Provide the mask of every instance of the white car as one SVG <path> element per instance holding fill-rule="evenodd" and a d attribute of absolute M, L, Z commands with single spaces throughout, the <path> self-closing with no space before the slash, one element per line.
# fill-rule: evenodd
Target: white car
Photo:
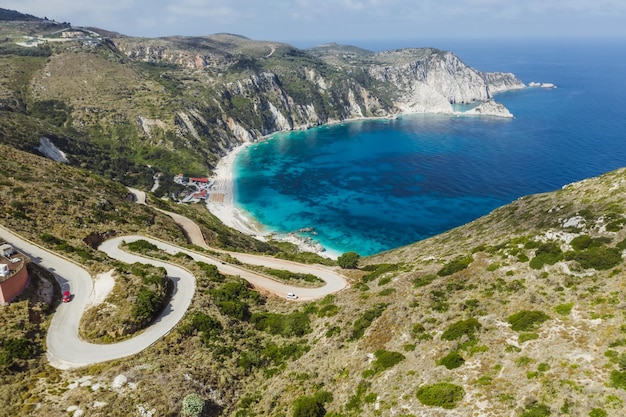
<path fill-rule="evenodd" d="M 290 299 L 294 300 L 298 298 L 298 296 L 294 293 L 287 293 L 287 298 Z"/>

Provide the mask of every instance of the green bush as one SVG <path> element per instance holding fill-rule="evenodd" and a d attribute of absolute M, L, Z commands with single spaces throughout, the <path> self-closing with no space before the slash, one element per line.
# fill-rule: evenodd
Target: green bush
<path fill-rule="evenodd" d="M 433 282 L 437 277 L 437 276 L 433 274 L 429 274 L 424 276 L 414 278 L 412 281 L 414 286 L 417 288 L 425 286 Z"/>
<path fill-rule="evenodd" d="M 138 294 L 136 302 L 133 309 L 133 317 L 139 321 L 148 321 L 152 320 L 162 307 L 165 300 L 165 294 L 161 294 L 147 288 L 141 288 Z"/>
<path fill-rule="evenodd" d="M 539 336 L 537 333 L 531 332 L 533 333 L 521 333 L 518 337 L 518 341 L 520 344 L 526 342 L 526 341 L 535 340 L 539 338 Z"/>
<path fill-rule="evenodd" d="M 544 404 L 534 404 L 526 406 L 525 412 L 520 417 L 546 417 L 550 415 L 551 411 L 549 407 Z"/>
<path fill-rule="evenodd" d="M 295 399 L 293 403 L 293 417 L 323 417 L 326 413 L 323 402 L 318 401 L 314 396 L 302 396 Z"/>
<path fill-rule="evenodd" d="M 0 368 L 7 368 L 13 365 L 14 359 L 26 360 L 35 357 L 39 351 L 39 346 L 35 343 L 29 340 L 21 338 L 9 338 L 0 341 L 0 347 L 2 348 L 0 351 Z"/>
<path fill-rule="evenodd" d="M 339 308 L 337 305 L 333 304 L 328 304 L 330 305 L 325 305 L 319 309 L 317 313 L 318 317 L 331 317 L 339 313 Z"/>
<path fill-rule="evenodd" d="M 607 412 L 603 409 L 599 408 L 595 408 L 591 410 L 589 414 L 589 417 L 606 417 L 608 416 Z"/>
<path fill-rule="evenodd" d="M 375 372 L 381 372 L 385 370 L 394 366 L 405 359 L 405 356 L 398 352 L 388 351 L 380 349 L 375 352 L 375 357 L 377 358 L 373 363 L 373 367 Z"/>
<path fill-rule="evenodd" d="M 311 331 L 310 322 L 308 315 L 302 312 L 298 311 L 285 315 L 274 313 L 256 313 L 252 314 L 250 321 L 258 330 L 266 331 L 271 334 L 279 334 L 285 337 L 299 337 L 303 336 Z"/>
<path fill-rule="evenodd" d="M 456 259 L 451 261 L 442 267 L 437 273 L 437 275 L 442 276 L 448 276 L 453 274 L 466 268 L 470 265 L 474 258 L 471 255 L 466 257 Z"/>
<path fill-rule="evenodd" d="M 400 266 L 399 264 L 378 264 L 374 265 L 368 265 L 362 268 L 365 272 L 366 271 L 370 272 L 362 277 L 363 282 L 369 282 L 374 280 L 384 274 L 388 272 L 392 272 L 398 270 Z M 384 285 L 383 283 L 379 282 L 379 285 Z M 388 279 L 391 280 L 390 276 Z"/>
<path fill-rule="evenodd" d="M 575 237 L 570 243 L 570 244 L 574 249 L 579 251 L 582 250 L 586 249 L 592 244 L 593 240 L 589 235 L 582 235 Z"/>
<path fill-rule="evenodd" d="M 331 393 L 325 391 L 321 391 L 312 396 L 302 396 L 295 399 L 293 403 L 293 417 L 322 417 L 326 415 L 326 411 L 324 407 L 324 404 L 331 401 L 333 397 Z"/>
<path fill-rule="evenodd" d="M 440 359 L 436 362 L 438 366 L 444 366 L 449 370 L 458 368 L 464 364 L 465 362 L 464 358 L 457 352 L 450 352 L 449 354 Z"/>
<path fill-rule="evenodd" d="M 616 266 L 622 262 L 621 250 L 617 248 L 611 248 L 603 246 L 599 247 L 591 247 L 583 251 L 569 252 L 565 255 L 568 260 L 575 260 L 585 269 L 607 270 Z"/>
<path fill-rule="evenodd" d="M 626 371 L 622 371 L 622 372 L 615 370 L 614 369 L 611 373 L 610 378 L 612 383 L 615 388 L 620 388 L 626 390 Z"/>
<path fill-rule="evenodd" d="M 204 408 L 205 402 L 198 394 L 192 393 L 184 397 L 183 402 L 182 415 L 190 417 L 198 417 L 201 415 Z"/>
<path fill-rule="evenodd" d="M 470 339 L 474 336 L 475 332 L 481 328 L 481 324 L 474 317 L 469 319 L 459 321 L 452 324 L 442 333 L 441 338 L 445 340 L 451 341 L 459 339 L 466 334 Z"/>
<path fill-rule="evenodd" d="M 372 323 L 376 319 L 382 315 L 386 308 L 387 308 L 388 304 L 381 303 L 376 305 L 372 308 L 364 312 L 363 315 L 356 320 L 353 325 L 352 336 L 351 334 L 350 340 L 355 340 L 359 339 L 364 335 L 365 331 Z"/>
<path fill-rule="evenodd" d="M 530 261 L 529 266 L 534 269 L 541 269 L 545 265 L 553 265 L 563 259 L 563 254 L 559 246 L 556 242 L 548 242 L 539 245 L 535 252 L 535 257 Z"/>
<path fill-rule="evenodd" d="M 136 241 L 128 243 L 127 246 L 129 250 L 134 252 L 145 253 L 151 251 L 155 251 L 159 248 L 156 245 L 151 243 L 146 240 L 141 239 Z"/>
<path fill-rule="evenodd" d="M 508 317 L 507 320 L 511 326 L 512 330 L 517 331 L 529 331 L 534 330 L 540 326 L 544 322 L 550 319 L 550 317 L 544 313 L 540 311 L 531 311 L 523 310 Z"/>
<path fill-rule="evenodd" d="M 345 269 L 353 269 L 357 268 L 360 257 L 359 253 L 353 252 L 346 252 L 340 256 L 337 260 L 339 266 Z"/>
<path fill-rule="evenodd" d="M 382 290 L 377 294 L 380 296 L 388 296 L 396 292 L 396 289 L 394 288 L 386 288 Z"/>
<path fill-rule="evenodd" d="M 574 304 L 572 303 L 567 303 L 565 304 L 561 304 L 554 307 L 554 310 L 557 314 L 565 316 L 570 314 Z"/>
<path fill-rule="evenodd" d="M 546 372 L 551 369 L 550 365 L 547 363 L 540 363 L 537 368 L 538 371 L 541 372 Z"/>
<path fill-rule="evenodd" d="M 424 385 L 419 388 L 416 394 L 418 400 L 424 405 L 441 407 L 445 409 L 452 409 L 456 407 L 459 401 L 463 399 L 465 392 L 463 388 L 454 384 L 443 382 L 431 385 Z"/>

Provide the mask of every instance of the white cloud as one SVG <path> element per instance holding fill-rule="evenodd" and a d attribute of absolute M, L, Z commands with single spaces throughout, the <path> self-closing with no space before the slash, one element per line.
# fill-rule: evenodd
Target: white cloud
<path fill-rule="evenodd" d="M 623 23 L 626 19 L 626 1 L 622 0 L 352 0 L 74 0 L 4 0 L 0 7 L 8 8 L 61 21 L 69 21 L 76 25 L 97 26 L 127 34 L 143 36 L 162 36 L 172 34 L 206 34 L 221 31 L 244 34 L 250 37 L 281 40 L 298 39 L 348 39 L 385 37 L 408 38 L 444 36 L 462 36 L 469 31 L 484 36 L 498 36 L 551 33 L 576 35 L 580 36 L 595 33 L 626 33 Z"/>

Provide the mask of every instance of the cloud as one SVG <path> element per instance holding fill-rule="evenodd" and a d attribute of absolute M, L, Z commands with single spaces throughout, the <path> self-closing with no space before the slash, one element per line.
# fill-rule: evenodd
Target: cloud
<path fill-rule="evenodd" d="M 97 15 L 101 13 L 119 13 L 124 11 L 133 10 L 136 6 L 136 0 L 112 0 L 89 2 L 83 2 L 72 0 L 3 0 L 2 8 L 17 10 L 21 12 L 33 14 L 39 17 L 44 17 L 43 15 L 60 20 L 65 20 L 63 16 L 74 16 L 86 13 L 90 15 Z"/>
<path fill-rule="evenodd" d="M 460 36 L 471 31 L 473 35 L 496 36 L 554 33 L 580 36 L 597 33 L 621 33 L 626 36 L 622 23 L 626 18 L 626 1 L 622 0 L 356 0 L 108 0 L 99 1 L 55 0 L 3 0 L 2 7 L 83 26 L 97 26 L 131 35 L 146 36 L 162 36 L 174 33 L 194 35 L 221 32 L 240 33 L 250 37 L 288 41 L 298 39 L 348 39 L 385 37 L 390 38 L 415 38 L 427 36 Z"/>

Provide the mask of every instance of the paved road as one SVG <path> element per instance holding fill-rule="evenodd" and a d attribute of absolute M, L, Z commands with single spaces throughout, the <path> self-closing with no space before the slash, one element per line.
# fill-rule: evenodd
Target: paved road
<path fill-rule="evenodd" d="M 210 247 L 206 243 L 198 225 L 190 219 L 184 216 L 163 210 L 157 209 L 159 211 L 170 216 L 184 231 L 192 244 L 220 253 L 228 254 L 245 264 L 269 267 L 299 273 L 312 274 L 324 280 L 326 284 L 320 288 L 304 288 L 286 285 L 243 269 L 222 265 L 209 258 L 203 257 L 204 262 L 215 264 L 222 273 L 232 275 L 239 275 L 257 287 L 283 297 L 290 292 L 296 293 L 301 301 L 305 301 L 323 297 L 328 294 L 339 291 L 346 287 L 347 283 L 344 276 L 338 273 L 332 268 L 316 265 L 302 264 L 290 261 L 265 256 L 232 252 Z M 147 205 L 145 192 L 129 187 L 130 192 L 135 195 L 136 203 Z"/>
<path fill-rule="evenodd" d="M 81 340 L 78 334 L 79 322 L 93 289 L 92 275 L 79 265 L 57 254 L 51 252 L 17 235 L 0 225 L 0 235 L 37 264 L 51 271 L 64 289 L 71 290 L 73 300 L 69 303 L 62 303 L 53 317 L 47 336 L 47 355 L 51 365 L 60 369 L 70 369 L 130 356 L 140 352 L 154 343 L 164 336 L 182 319 L 190 304 L 195 291 L 195 277 L 183 268 L 123 251 L 118 247 L 123 241 L 130 242 L 142 239 L 149 241 L 168 253 L 175 254 L 179 252 L 187 253 L 196 260 L 216 265 L 220 272 L 230 275 L 238 275 L 257 287 L 282 296 L 290 292 L 298 293 L 299 301 L 313 300 L 338 291 L 346 287 L 347 283 L 344 277 L 330 268 L 320 266 L 303 264 L 261 256 L 227 252 L 244 263 L 259 265 L 298 272 L 315 274 L 326 282 L 325 286 L 317 288 L 305 288 L 290 286 L 231 264 L 225 264 L 218 260 L 159 240 L 138 235 L 118 237 L 106 241 L 98 248 L 112 258 L 128 263 L 141 262 L 164 267 L 175 286 L 171 300 L 161 315 L 151 326 L 132 338 L 119 343 L 102 345 L 89 343 Z"/>
<path fill-rule="evenodd" d="M 80 339 L 78 334 L 79 322 L 93 288 L 92 278 L 88 271 L 71 261 L 50 252 L 26 240 L 0 226 L 0 235 L 20 251 L 30 257 L 33 262 L 53 272 L 64 289 L 69 288 L 72 294 L 71 302 L 59 305 L 50 325 L 47 337 L 47 355 L 51 365 L 60 369 L 74 368 L 134 355 L 148 347 L 168 333 L 183 317 L 195 292 L 195 277 L 190 273 L 180 267 L 150 259 L 149 264 L 166 267 L 168 276 L 176 286 L 169 304 L 155 323 L 134 337 L 119 343 L 102 345 L 89 343 Z M 145 258 L 124 252 L 114 247 L 107 252 L 110 256 L 125 262 L 147 262 Z"/>

